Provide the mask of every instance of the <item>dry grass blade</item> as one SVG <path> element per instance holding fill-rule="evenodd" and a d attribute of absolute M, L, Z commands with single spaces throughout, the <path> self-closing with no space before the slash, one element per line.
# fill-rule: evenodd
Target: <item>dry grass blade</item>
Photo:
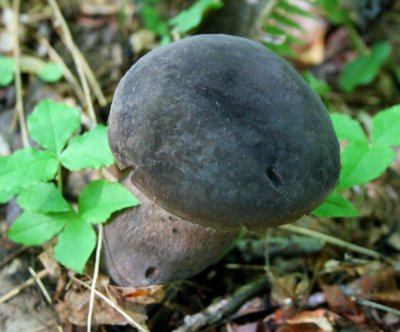
<path fill-rule="evenodd" d="M 362 247 L 328 235 L 298 226 L 294 225 L 285 225 L 280 227 L 282 229 L 295 233 L 315 238 L 319 239 L 324 242 L 325 242 L 341 247 L 345 249 L 378 259 L 382 259 L 387 260 L 387 258 L 377 252 L 373 250 Z"/>
<path fill-rule="evenodd" d="M 103 237 L 103 228 L 102 224 L 99 224 L 98 231 L 98 239 L 96 252 L 96 256 L 95 265 L 92 283 L 90 291 L 90 297 L 88 314 L 87 325 L 87 331 L 90 332 L 91 328 L 92 317 L 93 311 L 95 293 L 96 289 L 96 285 L 98 277 L 100 261 L 101 253 L 101 248 Z"/>
<path fill-rule="evenodd" d="M 16 101 L 16 112 L 18 119 L 21 132 L 22 143 L 24 147 L 28 147 L 29 143 L 27 130 L 24 111 L 23 104 L 23 94 L 21 77 L 20 62 L 19 32 L 19 18 L 20 0 L 13 0 L 13 11 L 14 27 L 13 32 L 14 48 L 15 70 Z"/>
<path fill-rule="evenodd" d="M 55 25 L 60 27 L 61 31 L 60 35 L 70 52 L 73 58 L 81 83 L 85 98 L 88 114 L 90 118 L 93 125 L 97 125 L 97 121 L 95 113 L 92 100 L 90 94 L 89 86 L 84 72 L 84 67 L 81 60 L 77 47 L 74 42 L 71 34 L 67 24 L 57 3 L 56 0 L 48 0 L 48 2 L 53 11 L 55 18 Z"/>
<path fill-rule="evenodd" d="M 94 291 L 96 295 L 97 296 L 104 301 L 113 308 L 119 313 L 127 320 L 129 324 L 137 329 L 142 332 L 150 332 L 147 328 L 141 325 L 135 321 L 124 311 L 118 305 L 114 303 L 108 298 L 98 291 L 96 290 Z M 75 277 L 72 276 L 71 279 L 77 283 L 88 289 L 91 289 L 91 286 L 80 280 Z"/>

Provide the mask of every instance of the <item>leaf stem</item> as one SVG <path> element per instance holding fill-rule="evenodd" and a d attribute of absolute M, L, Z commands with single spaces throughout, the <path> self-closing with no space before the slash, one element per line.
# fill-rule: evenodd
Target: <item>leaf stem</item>
<path fill-rule="evenodd" d="M 61 163 L 58 164 L 57 175 L 57 185 L 61 193 L 62 193 L 63 189 L 62 182 L 62 167 Z"/>

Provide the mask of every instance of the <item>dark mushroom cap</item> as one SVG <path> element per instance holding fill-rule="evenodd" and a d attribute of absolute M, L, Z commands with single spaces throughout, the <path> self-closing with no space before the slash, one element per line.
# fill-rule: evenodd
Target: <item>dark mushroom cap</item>
<path fill-rule="evenodd" d="M 184 219 L 207 226 L 220 227 L 235 227 L 243 225 L 251 229 L 261 229 L 293 221 L 318 206 L 334 188 L 340 172 L 339 147 L 326 109 L 320 99 L 287 62 L 257 43 L 243 38 L 225 35 L 197 35 L 153 50 L 131 67 L 118 85 L 111 109 L 109 121 L 109 141 L 120 168 L 133 168 L 131 180 L 144 194 L 166 210 Z"/>

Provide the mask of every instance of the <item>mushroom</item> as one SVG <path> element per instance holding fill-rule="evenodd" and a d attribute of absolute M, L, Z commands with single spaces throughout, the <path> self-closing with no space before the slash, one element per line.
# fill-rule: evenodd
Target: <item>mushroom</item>
<path fill-rule="evenodd" d="M 258 43 L 239 37 L 224 35 L 197 35 L 157 48 L 143 57 L 130 68 L 117 87 L 109 118 L 109 142 L 119 167 L 130 172 L 124 183 L 143 201 L 140 207 L 124 211 L 106 225 L 104 242 L 105 268 L 117 284 L 139 286 L 162 283 L 191 276 L 215 261 L 243 226 L 251 230 L 261 230 L 295 221 L 321 204 L 337 183 L 340 171 L 339 146 L 327 110 L 319 98 L 288 63 Z"/>

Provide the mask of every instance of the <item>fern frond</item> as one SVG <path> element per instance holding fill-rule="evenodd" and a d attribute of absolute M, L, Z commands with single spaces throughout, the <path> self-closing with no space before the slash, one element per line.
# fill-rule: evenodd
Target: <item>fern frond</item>
<path fill-rule="evenodd" d="M 297 32 L 304 32 L 303 27 L 297 23 L 296 18 L 299 17 L 313 18 L 312 14 L 303 8 L 289 0 L 277 0 L 273 8 L 269 11 L 268 15 L 265 19 L 266 24 L 263 29 L 265 33 L 263 40 L 264 44 L 269 48 L 282 55 L 287 56 L 293 56 L 294 54 L 292 47 L 294 45 L 300 45 L 304 42 L 297 37 Z M 312 6 L 318 5 L 314 0 L 305 0 Z"/>

